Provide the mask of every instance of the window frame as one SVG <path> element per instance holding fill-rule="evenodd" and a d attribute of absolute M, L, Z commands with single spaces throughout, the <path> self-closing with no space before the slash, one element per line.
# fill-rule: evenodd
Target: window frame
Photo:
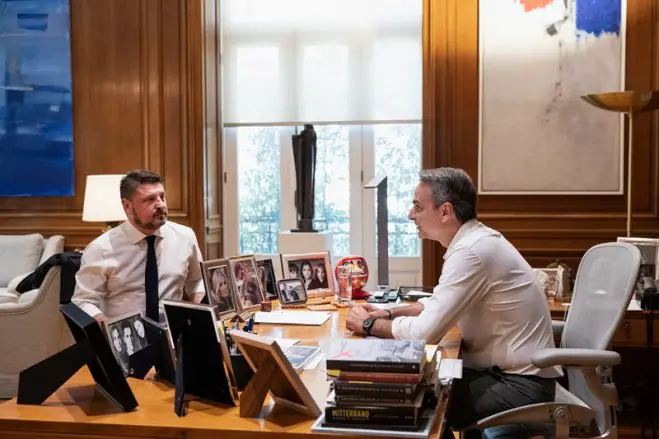
<path fill-rule="evenodd" d="M 377 288 L 376 271 L 377 273 L 375 200 L 376 194 L 374 190 L 366 190 L 363 186 L 375 176 L 375 131 L 373 125 L 348 125 L 349 145 L 350 211 L 350 254 L 364 256 L 368 262 L 370 274 L 367 288 L 373 289 Z M 238 190 L 238 154 L 237 135 L 239 127 L 225 128 L 224 139 L 224 161 L 225 165 L 224 180 L 224 255 L 240 255 L 240 241 Z M 292 150 L 292 136 L 295 131 L 295 126 L 274 127 L 279 130 L 280 142 L 280 181 L 281 187 L 280 232 L 296 228 L 296 211 L 294 206 L 295 172 Z M 390 282 L 391 286 L 406 285 L 419 285 L 422 279 L 421 249 L 417 256 L 389 256 Z M 343 255 L 332 254 L 333 265 Z M 396 279 L 408 279 L 404 281 Z"/>

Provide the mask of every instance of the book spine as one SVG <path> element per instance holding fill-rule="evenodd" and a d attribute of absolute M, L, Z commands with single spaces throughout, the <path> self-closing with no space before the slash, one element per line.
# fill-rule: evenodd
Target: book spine
<path fill-rule="evenodd" d="M 381 383 L 367 383 L 357 382 L 335 381 L 334 388 L 336 395 L 349 395 L 373 397 L 390 398 L 410 397 L 416 392 L 418 385 Z"/>
<path fill-rule="evenodd" d="M 403 425 L 410 426 L 418 424 L 416 414 L 399 408 L 390 409 L 386 409 L 363 407 L 333 407 L 329 406 L 325 408 L 325 418 L 326 422 L 336 424 L 356 424 L 367 425 L 371 424 L 382 425 Z"/>
<path fill-rule="evenodd" d="M 385 406 L 394 404 L 399 405 L 412 405 L 414 401 L 413 397 L 408 398 L 404 397 L 398 398 L 389 398 L 373 397 L 354 395 L 335 395 L 335 401 L 336 405 L 365 406 L 373 405 L 378 406 Z"/>
<path fill-rule="evenodd" d="M 357 372 L 380 373 L 411 374 L 420 374 L 420 363 L 389 362 L 378 362 L 356 361 L 337 360 L 333 359 L 326 359 L 326 365 L 327 369 L 339 370 L 342 372 Z"/>
<path fill-rule="evenodd" d="M 338 379 L 344 381 L 353 381 L 401 383 L 418 384 L 421 380 L 421 374 L 415 374 L 391 373 L 362 372 L 340 371 L 338 375 Z"/>

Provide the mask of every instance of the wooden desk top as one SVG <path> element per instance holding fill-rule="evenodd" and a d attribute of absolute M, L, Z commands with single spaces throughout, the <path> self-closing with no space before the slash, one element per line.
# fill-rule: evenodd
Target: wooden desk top
<path fill-rule="evenodd" d="M 260 418 L 251 419 L 239 417 L 239 409 L 201 401 L 194 401 L 189 404 L 187 415 L 179 419 L 174 413 L 174 388 L 164 383 L 148 378 L 144 380 L 127 378 L 139 405 L 135 411 L 128 413 L 119 410 L 96 390 L 86 366 L 73 377 L 41 406 L 17 405 L 15 399 L 0 405 L 0 439 L 9 438 L 31 439 L 52 438 L 80 438 L 97 439 L 121 436 L 125 438 L 165 438 L 208 439 L 249 438 L 257 434 L 267 434 L 270 438 L 314 435 L 320 437 L 332 437 L 310 432 L 310 428 L 315 420 L 284 408 L 275 406 L 271 399 L 267 399 Z M 332 313 L 330 319 L 321 326 L 288 326 L 256 325 L 258 334 L 279 338 L 298 338 L 301 345 L 318 345 L 325 350 L 330 339 L 351 336 L 345 329 L 346 309 Z M 302 373 L 301 377 L 321 408 L 324 407 L 329 385 L 322 362 L 317 368 Z M 441 342 L 442 358 L 455 358 L 459 355 L 460 335 L 456 327 Z M 440 414 L 431 437 L 438 437 L 446 404 L 444 399 L 438 408 Z"/>
<path fill-rule="evenodd" d="M 565 316 L 565 314 L 569 307 L 568 305 L 558 301 L 552 300 L 548 300 L 548 302 L 552 318 L 557 319 L 563 319 Z M 626 318 L 644 318 L 644 315 L 646 312 L 637 307 L 630 306 L 626 312 L 625 315 Z"/>

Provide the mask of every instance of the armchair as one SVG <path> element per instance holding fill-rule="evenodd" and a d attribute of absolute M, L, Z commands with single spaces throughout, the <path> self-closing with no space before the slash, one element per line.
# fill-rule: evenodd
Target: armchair
<path fill-rule="evenodd" d="M 557 383 L 555 402 L 530 405 L 509 410 L 480 420 L 474 427 L 483 430 L 490 427 L 515 424 L 554 424 L 554 438 L 567 439 L 573 433 L 579 437 L 604 438 L 617 438 L 617 425 L 615 407 L 618 402 L 617 390 L 612 380 L 611 367 L 621 362 L 619 353 L 609 350 L 612 338 L 626 312 L 636 284 L 641 258 L 640 250 L 631 244 L 623 243 L 605 243 L 590 248 L 582 259 L 576 276 L 571 308 L 566 322 L 555 322 L 554 331 L 563 329 L 560 348 L 539 350 L 532 358 L 533 365 L 542 368 L 561 364 L 567 371 L 569 391 Z"/>
<path fill-rule="evenodd" d="M 6 303 L 0 306 L 0 352 L 6 353 L 0 356 L 0 399 L 13 398 L 17 395 L 18 378 L 20 371 L 56 353 L 71 344 L 72 340 L 68 328 L 59 311 L 60 307 L 60 279 L 61 267 L 57 266 L 50 269 L 44 279 L 40 288 L 26 293 L 20 297 L 17 303 Z"/>
<path fill-rule="evenodd" d="M 17 285 L 40 265 L 52 256 L 64 251 L 65 238 L 61 235 L 55 235 L 45 238 L 39 233 L 23 235 L 0 235 L 0 308 L 5 304 L 14 304 L 18 302 L 20 296 L 16 291 Z"/>

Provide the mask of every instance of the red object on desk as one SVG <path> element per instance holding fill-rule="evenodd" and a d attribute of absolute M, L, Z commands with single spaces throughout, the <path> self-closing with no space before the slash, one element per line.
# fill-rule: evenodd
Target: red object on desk
<path fill-rule="evenodd" d="M 344 265 L 350 265 L 352 268 L 352 299 L 358 300 L 368 298 L 370 294 L 362 289 L 367 283 L 369 276 L 369 272 L 366 260 L 361 256 L 352 255 L 350 256 L 345 256 L 338 261 L 335 268 L 335 278 L 338 282 L 338 267 Z"/>

